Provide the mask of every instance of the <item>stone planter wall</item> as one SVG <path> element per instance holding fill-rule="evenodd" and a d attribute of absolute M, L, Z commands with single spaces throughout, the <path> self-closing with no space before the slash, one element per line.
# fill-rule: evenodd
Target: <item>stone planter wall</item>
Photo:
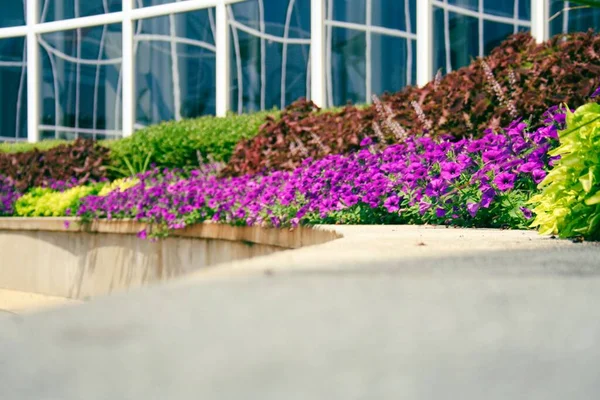
<path fill-rule="evenodd" d="M 60 218 L 0 218 L 0 288 L 31 292 L 77 299 L 81 299 L 158 282 L 222 263 L 270 254 L 274 252 L 322 243 L 334 239 L 339 236 L 331 231 L 307 228 L 290 229 L 271 229 L 255 227 L 236 227 L 209 223 L 199 224 L 174 233 L 168 238 L 156 241 L 138 239 L 136 235 L 145 225 L 130 221 L 98 221 L 82 226 L 76 219 Z"/>

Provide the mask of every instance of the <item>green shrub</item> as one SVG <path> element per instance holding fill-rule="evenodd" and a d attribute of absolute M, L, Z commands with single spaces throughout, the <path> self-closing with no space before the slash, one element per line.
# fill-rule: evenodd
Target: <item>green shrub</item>
<path fill-rule="evenodd" d="M 53 217 L 63 216 L 75 213 L 79 206 L 81 199 L 86 196 L 98 194 L 105 184 L 97 184 L 90 186 L 77 186 L 62 192 L 57 191 L 47 188 L 34 188 L 17 200 L 15 204 L 15 214 L 18 216 L 35 217 Z"/>
<path fill-rule="evenodd" d="M 561 156 L 553 169 L 541 183 L 542 192 L 530 200 L 537 205 L 533 211 L 538 215 L 531 226 L 539 227 L 541 234 L 557 234 L 563 238 L 582 236 L 588 239 L 600 240 L 600 104 L 591 103 L 580 107 L 573 113 L 567 113 L 567 128 L 559 133 L 560 147 L 550 152 L 550 156 Z"/>
<path fill-rule="evenodd" d="M 209 116 L 176 122 L 166 122 L 146 128 L 137 132 L 131 137 L 105 144 L 111 149 L 111 157 L 114 176 L 130 175 L 132 167 L 137 172 L 143 172 L 149 165 L 154 164 L 158 167 L 179 168 L 197 167 L 201 162 L 200 155 L 204 161 L 210 156 L 216 161 L 226 162 L 230 157 L 236 144 L 241 140 L 254 137 L 267 116 L 278 113 L 274 111 L 243 115 L 231 115 L 225 118 L 217 118 Z"/>

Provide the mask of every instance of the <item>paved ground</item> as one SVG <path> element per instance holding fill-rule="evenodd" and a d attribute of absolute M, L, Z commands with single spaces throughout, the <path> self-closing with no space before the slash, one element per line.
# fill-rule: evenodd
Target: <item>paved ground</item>
<path fill-rule="evenodd" d="M 344 228 L 345 239 L 331 243 L 231 265 L 165 285 L 99 299 L 86 304 L 32 315 L 0 317 L 0 399 L 264 399 L 487 399 L 597 399 L 600 388 L 600 246 L 541 239 L 529 233 L 398 228 Z M 338 252 L 335 258 L 327 258 L 332 251 Z"/>
<path fill-rule="evenodd" d="M 11 314 L 18 314 L 34 312 L 44 310 L 50 308 L 63 306 L 69 304 L 78 304 L 79 302 L 58 297 L 23 292 L 3 289 L 0 289 L 0 314 L 6 313 Z"/>

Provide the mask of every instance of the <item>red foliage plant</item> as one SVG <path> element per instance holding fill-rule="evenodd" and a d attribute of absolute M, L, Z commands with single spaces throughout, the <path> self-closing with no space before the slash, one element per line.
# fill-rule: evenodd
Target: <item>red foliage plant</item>
<path fill-rule="evenodd" d="M 487 57 L 475 60 L 470 65 L 452 72 L 421 87 L 410 86 L 396 93 L 386 93 L 366 109 L 347 105 L 343 110 L 334 112 L 321 111 L 312 103 L 302 99 L 289 106 L 279 120 L 269 119 L 261 128 L 258 136 L 238 144 L 224 174 L 229 175 L 240 175 L 280 169 L 289 170 L 297 167 L 307 158 L 319 159 L 329 154 L 352 152 L 357 149 L 361 140 L 369 136 L 378 144 L 391 144 L 400 141 L 404 135 L 425 134 L 434 135 L 449 134 L 455 137 L 481 136 L 486 129 L 496 129 L 509 123 L 518 115 L 536 122 L 549 107 L 562 103 L 578 108 L 600 84 L 600 35 L 590 32 L 556 36 L 547 42 L 539 45 L 528 33 L 519 33 L 509 37 Z"/>
<path fill-rule="evenodd" d="M 17 190 L 24 191 L 32 187 L 51 185 L 54 181 L 71 181 L 75 180 L 80 184 L 100 180 L 106 177 L 106 167 L 108 160 L 109 150 L 92 140 L 79 139 L 68 145 L 64 144 L 45 151 L 34 150 L 20 153 L 0 153 L 0 174 L 14 180 Z"/>

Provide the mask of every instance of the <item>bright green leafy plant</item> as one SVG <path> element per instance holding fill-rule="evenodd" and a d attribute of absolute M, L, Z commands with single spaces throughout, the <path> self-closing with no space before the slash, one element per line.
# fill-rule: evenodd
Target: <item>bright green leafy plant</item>
<path fill-rule="evenodd" d="M 43 217 L 62 216 L 69 215 L 77 210 L 82 199 L 89 195 L 97 195 L 105 184 L 101 183 L 90 186 L 77 186 L 66 190 L 62 192 L 47 188 L 34 188 L 17 200 L 15 206 L 15 212 L 17 216 L 38 217 Z"/>
<path fill-rule="evenodd" d="M 587 239 L 596 240 L 600 239 L 600 104 L 592 103 L 579 107 L 574 113 L 567 112 L 567 128 L 559 133 L 560 146 L 549 153 L 552 156 L 561 158 L 540 185 L 542 193 L 529 200 L 536 205 L 533 211 L 537 215 L 532 225 L 539 228 L 541 234 L 557 234 L 561 237 L 568 238 L 581 236 Z"/>

